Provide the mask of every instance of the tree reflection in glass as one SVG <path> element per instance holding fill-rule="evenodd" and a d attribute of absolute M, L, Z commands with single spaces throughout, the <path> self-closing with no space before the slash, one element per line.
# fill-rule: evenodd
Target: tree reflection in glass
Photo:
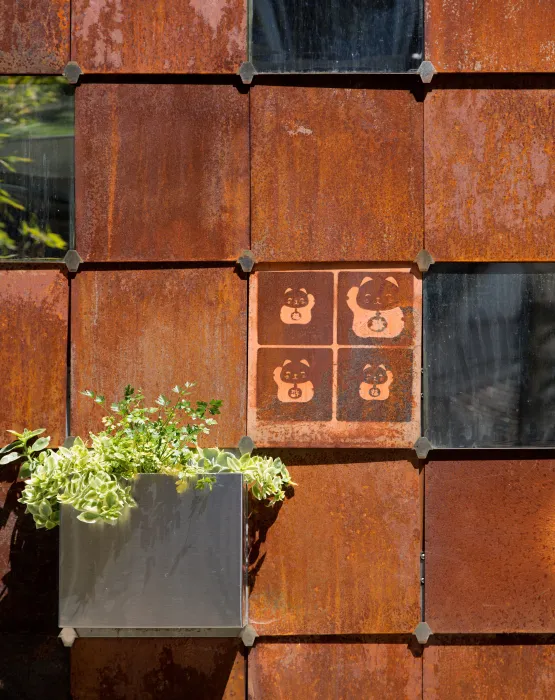
<path fill-rule="evenodd" d="M 63 258 L 72 241 L 74 118 L 74 105 L 73 90 L 64 78 L 46 77 L 13 76 L 0 78 L 0 259 L 7 260 Z"/>
<path fill-rule="evenodd" d="M 547 263 L 488 264 L 484 263 L 456 264 L 443 263 L 432 266 L 424 281 L 424 411 L 425 433 L 433 446 L 450 448 L 537 447 L 555 446 L 555 265 Z"/>

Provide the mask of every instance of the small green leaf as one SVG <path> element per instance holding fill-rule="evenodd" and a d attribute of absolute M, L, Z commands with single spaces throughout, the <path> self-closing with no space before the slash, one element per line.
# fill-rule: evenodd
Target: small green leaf
<path fill-rule="evenodd" d="M 88 512 L 84 512 L 77 516 L 77 519 L 83 522 L 92 524 L 93 523 L 97 522 L 99 515 L 96 513 Z"/>
<path fill-rule="evenodd" d="M 50 503 L 47 501 L 42 501 L 39 507 L 39 512 L 42 517 L 46 519 L 50 518 L 49 517 L 52 513 L 52 509 Z"/>
<path fill-rule="evenodd" d="M 11 452 L 0 459 L 0 465 L 3 465 L 8 464 L 17 460 L 21 458 L 21 455 L 17 452 Z"/>
<path fill-rule="evenodd" d="M 50 437 L 41 437 L 36 440 L 33 444 L 30 449 L 31 452 L 36 452 L 44 449 L 48 446 L 50 441 Z"/>

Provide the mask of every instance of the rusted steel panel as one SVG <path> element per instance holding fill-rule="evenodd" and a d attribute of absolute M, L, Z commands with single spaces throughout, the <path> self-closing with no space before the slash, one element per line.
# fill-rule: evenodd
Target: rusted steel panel
<path fill-rule="evenodd" d="M 2 16 L 0 20 L 0 74 L 61 74 L 65 65 L 69 61 L 70 41 L 70 0 L 26 0 L 22 2 L 8 0 L 2 3 Z"/>
<path fill-rule="evenodd" d="M 420 435 L 421 331 L 422 290 L 420 272 L 415 268 L 378 265 L 367 269 L 260 271 L 250 277 L 249 388 L 248 433 L 258 446 L 321 447 L 371 447 L 411 447 Z"/>
<path fill-rule="evenodd" d="M 486 461 L 430 462 L 426 467 L 425 533 L 426 561 L 426 620 L 434 632 L 457 633 L 502 633 L 517 632 L 542 633 L 555 631 L 555 531 L 553 527 L 553 503 L 555 491 L 555 460 L 502 460 Z"/>
<path fill-rule="evenodd" d="M 328 261 L 349 260 L 412 261 L 422 247 L 423 227 L 423 164 L 422 159 L 423 107 L 410 92 L 398 90 L 342 89 L 295 87 L 255 86 L 251 91 L 252 139 L 252 247 L 257 261 Z"/>
<path fill-rule="evenodd" d="M 455 72 L 483 71 L 488 72 L 555 72 L 555 40 L 553 28 L 555 24 L 555 5 L 552 0 L 535 0 L 531 2 L 516 2 L 512 0 L 490 0 L 483 2 L 476 0 L 426 0 L 426 58 L 432 62 L 438 71 Z"/>
<path fill-rule="evenodd" d="M 333 642 L 321 643 L 314 639 L 303 643 L 258 643 L 249 655 L 248 693 L 249 700 L 291 700 L 295 698 L 326 700 L 350 700 L 355 697 L 367 700 L 390 698 L 417 700 L 421 698 L 421 659 L 414 657 L 406 644 L 382 644 Z"/>
<path fill-rule="evenodd" d="M 553 156 L 553 144 L 555 140 L 555 94 L 548 90 L 505 90 L 462 89 L 433 91 L 425 100 L 426 248 L 436 260 L 481 261 L 553 260 L 555 256 L 555 168 Z"/>
<path fill-rule="evenodd" d="M 248 95 L 241 94 L 232 85 L 134 84 L 83 84 L 76 93 L 76 247 L 86 261 L 137 261 L 226 260 L 237 259 L 242 250 L 249 247 L 249 192 Z"/>
<path fill-rule="evenodd" d="M 233 639 L 205 639 L 201 638 L 179 639 L 142 638 L 134 639 L 78 639 L 72 649 L 71 658 L 71 691 L 73 700 L 97 700 L 101 697 L 105 700 L 157 700 L 162 697 L 166 700 L 181 700 L 185 698 L 216 698 L 224 700 L 243 700 L 245 696 L 245 662 L 240 650 L 240 641 Z"/>
<path fill-rule="evenodd" d="M 449 700 L 461 698 L 480 698 L 480 700 L 546 700 L 555 696 L 555 645 L 515 644 L 511 645 L 429 646 L 424 649 L 423 681 L 424 697 L 430 700 Z"/>
<path fill-rule="evenodd" d="M 293 480 L 298 484 L 283 505 L 271 509 L 265 506 L 255 507 L 249 523 L 250 549 L 250 587 L 249 620 L 260 635 L 297 635 L 411 633 L 420 620 L 419 552 L 420 548 L 419 472 L 401 453 L 337 451 L 309 453 L 298 451 L 275 451 L 290 466 Z"/>
<path fill-rule="evenodd" d="M 155 2 L 140 0 L 73 0 L 72 17 L 72 59 L 78 62 L 86 73 L 237 73 L 239 67 L 246 58 L 247 18 L 247 0 L 159 0 Z"/>
<path fill-rule="evenodd" d="M 18 479 L 19 465 L 10 464 L 1 467 L 0 496 L 0 574 L 2 591 L 0 602 L 0 626 L 3 642 L 9 634 L 46 634 L 57 635 L 58 534 L 54 531 L 37 530 L 31 515 L 25 515 L 25 506 L 18 502 L 25 484 Z M 4 684 L 6 676 L 0 676 Z M 13 697 L 22 697 L 14 693 Z"/>
<path fill-rule="evenodd" d="M 14 437 L 5 431 L 11 429 L 20 431 L 26 428 L 45 428 L 54 447 L 65 440 L 66 417 L 67 336 L 69 295 L 67 278 L 61 272 L 54 270 L 0 270 L 0 298 L 2 302 L 2 312 L 0 316 L 0 385 L 2 389 L 2 399 L 0 403 L 0 445 L 11 441 Z"/>
<path fill-rule="evenodd" d="M 79 392 L 90 387 L 105 395 L 110 402 L 121 395 L 126 383 L 142 389 L 151 402 L 162 392 L 167 393 L 172 386 L 190 381 L 197 382 L 191 398 L 205 400 L 216 398 L 224 401 L 218 425 L 213 428 L 205 443 L 233 447 L 245 433 L 246 393 L 246 284 L 228 267 L 194 269 L 126 270 L 85 271 L 78 274 L 72 286 L 71 395 L 71 434 L 87 436 L 89 432 L 101 429 L 100 420 L 104 411 Z"/>

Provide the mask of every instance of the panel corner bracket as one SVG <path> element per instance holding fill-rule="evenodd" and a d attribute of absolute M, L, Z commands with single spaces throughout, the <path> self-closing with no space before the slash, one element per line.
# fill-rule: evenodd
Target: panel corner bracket
<path fill-rule="evenodd" d="M 69 249 L 63 259 L 63 261 L 67 268 L 71 272 L 77 272 L 80 264 L 84 261 L 75 249 Z"/>
<path fill-rule="evenodd" d="M 253 440 L 248 436 L 243 436 L 239 441 L 238 445 L 238 449 L 241 455 L 248 454 L 252 453 L 256 446 Z"/>
<path fill-rule="evenodd" d="M 71 85 L 77 85 L 83 72 L 81 68 L 78 63 L 74 61 L 69 61 L 66 65 L 63 71 L 63 75 Z"/>
<path fill-rule="evenodd" d="M 430 637 L 433 633 L 430 627 L 427 622 L 420 622 L 416 627 L 413 633 L 417 640 L 419 644 L 423 645 L 427 643 Z"/>
<path fill-rule="evenodd" d="M 70 627 L 65 627 L 61 629 L 61 630 L 58 636 L 61 641 L 65 647 L 72 647 L 75 641 L 79 636 L 74 628 Z"/>
<path fill-rule="evenodd" d="M 254 645 L 255 639 L 259 636 L 253 626 L 248 624 L 241 630 L 240 637 L 246 647 L 251 647 Z"/>
<path fill-rule="evenodd" d="M 247 61 L 242 63 L 239 69 L 238 73 L 243 83 L 243 84 L 250 85 L 257 74 L 257 72 L 254 66 L 251 61 Z"/>
<path fill-rule="evenodd" d="M 426 250 L 422 249 L 416 257 L 414 261 L 417 265 L 421 273 L 422 272 L 428 272 L 430 266 L 434 264 L 435 261 L 431 254 Z"/>
<path fill-rule="evenodd" d="M 433 447 L 427 437 L 421 436 L 416 441 L 414 444 L 414 449 L 418 458 L 421 459 L 426 459 L 429 452 Z"/>
<path fill-rule="evenodd" d="M 248 273 L 252 272 L 253 269 L 256 262 L 253 253 L 249 250 L 244 250 L 238 259 L 237 263 L 241 268 L 243 272 Z"/>
<path fill-rule="evenodd" d="M 432 62 L 426 60 L 422 61 L 417 71 L 420 76 L 422 83 L 430 84 L 432 80 L 437 71 L 434 66 Z"/>

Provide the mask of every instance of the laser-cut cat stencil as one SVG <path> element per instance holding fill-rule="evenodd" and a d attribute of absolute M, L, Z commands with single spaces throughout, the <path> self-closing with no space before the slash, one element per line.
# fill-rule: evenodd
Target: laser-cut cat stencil
<path fill-rule="evenodd" d="M 393 373 L 382 364 L 376 365 L 367 364 L 363 369 L 363 376 L 364 380 L 359 387 L 359 394 L 362 399 L 366 401 L 383 401 L 389 398 L 390 392 L 390 387 L 393 381 Z"/>
<path fill-rule="evenodd" d="M 279 400 L 284 403 L 302 403 L 309 402 L 314 396 L 314 388 L 311 378 L 311 373 L 310 364 L 306 359 L 296 360 L 292 360 L 286 359 L 281 366 L 276 367 L 273 374 L 274 380 L 277 386 L 277 396 Z"/>
<path fill-rule="evenodd" d="M 315 299 L 314 295 L 308 293 L 305 288 L 289 288 L 285 290 L 283 302 L 280 312 L 281 321 L 286 324 L 294 324 L 305 325 L 311 322 L 312 318 L 312 309 L 315 304 Z"/>
<path fill-rule="evenodd" d="M 347 304 L 353 314 L 352 330 L 359 338 L 394 338 L 401 334 L 405 326 L 404 314 L 400 307 L 399 290 L 399 285 L 395 277 L 372 272 L 372 276 L 364 277 L 360 285 L 352 287 L 347 294 Z"/>

